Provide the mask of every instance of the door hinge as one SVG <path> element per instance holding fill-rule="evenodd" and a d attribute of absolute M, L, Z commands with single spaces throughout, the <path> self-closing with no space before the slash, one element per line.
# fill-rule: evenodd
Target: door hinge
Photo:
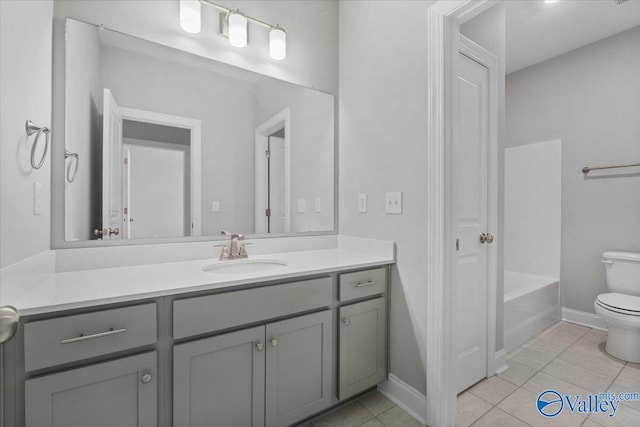
<path fill-rule="evenodd" d="M 124 207 L 123 211 L 124 215 L 128 215 L 128 208 L 126 207 Z"/>
<path fill-rule="evenodd" d="M 271 152 L 270 150 L 266 150 L 265 152 L 265 156 L 266 158 L 270 158 L 271 156 Z"/>
<path fill-rule="evenodd" d="M 266 209 L 265 211 L 265 215 L 268 217 L 272 216 L 271 215 L 271 209 Z"/>
<path fill-rule="evenodd" d="M 124 164 L 127 165 L 128 165 L 128 158 L 124 158 Z"/>
<path fill-rule="evenodd" d="M 459 251 L 460 250 L 459 239 L 456 239 L 456 251 Z"/>

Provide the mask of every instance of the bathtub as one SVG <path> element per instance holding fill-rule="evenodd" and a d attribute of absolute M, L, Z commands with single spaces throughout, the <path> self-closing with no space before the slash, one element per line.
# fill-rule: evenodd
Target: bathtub
<path fill-rule="evenodd" d="M 504 271 L 504 343 L 506 352 L 511 352 L 522 344 L 561 319 L 561 311 L 559 285 L 559 279 L 508 271 Z"/>

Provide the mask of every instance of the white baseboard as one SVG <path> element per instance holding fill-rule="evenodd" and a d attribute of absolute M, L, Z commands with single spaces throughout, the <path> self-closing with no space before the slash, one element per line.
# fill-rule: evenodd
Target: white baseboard
<path fill-rule="evenodd" d="M 598 315 L 569 308 L 565 307 L 562 307 L 562 320 L 569 322 L 574 323 L 596 329 L 607 330 L 606 324 L 602 320 Z"/>
<path fill-rule="evenodd" d="M 389 374 L 388 379 L 378 385 L 379 392 L 385 396 L 422 424 L 426 426 L 426 396 L 392 374 Z"/>
<path fill-rule="evenodd" d="M 509 368 L 507 364 L 507 352 L 503 349 L 496 352 L 494 358 L 494 364 L 493 364 L 495 375 L 499 375 L 504 372 Z"/>

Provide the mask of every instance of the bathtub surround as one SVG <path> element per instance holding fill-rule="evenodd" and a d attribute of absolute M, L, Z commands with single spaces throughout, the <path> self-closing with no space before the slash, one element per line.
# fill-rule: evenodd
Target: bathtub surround
<path fill-rule="evenodd" d="M 560 140 L 559 140 L 510 147 L 505 150 L 505 212 L 504 216 L 505 232 L 505 251 L 504 264 L 506 272 L 522 273 L 558 279 L 560 274 L 561 242 L 561 177 L 562 165 Z"/>
<path fill-rule="evenodd" d="M 51 128 L 51 56 L 53 1 L 0 1 L 0 50 L 2 54 L 0 65 L 0 190 L 1 195 L 0 206 L 0 268 L 47 250 L 50 242 L 50 153 L 41 169 L 33 170 L 30 165 L 29 158 L 33 136 L 27 140 L 25 130 L 25 120 L 31 120 L 38 125 Z M 34 185 L 37 181 L 42 184 L 42 213 L 34 216 Z M 57 130 L 52 127 L 52 134 Z"/>
<path fill-rule="evenodd" d="M 640 174 L 631 171 L 592 172 L 586 180 L 581 171 L 582 167 L 625 163 L 640 160 L 640 146 L 637 137 L 640 133 L 640 82 L 637 71 L 640 67 L 640 27 L 636 27 L 608 38 L 514 73 L 507 76 L 507 141 L 510 146 L 518 146 L 546 140 L 562 138 L 562 240 L 560 281 L 565 318 L 572 320 L 589 320 L 590 316 L 578 313 L 594 314 L 593 302 L 598 294 L 606 292 L 606 283 L 600 257 L 605 250 L 638 250 L 640 231 Z"/>

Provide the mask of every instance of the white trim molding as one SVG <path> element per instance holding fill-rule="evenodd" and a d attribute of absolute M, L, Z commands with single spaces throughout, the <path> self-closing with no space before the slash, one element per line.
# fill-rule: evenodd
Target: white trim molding
<path fill-rule="evenodd" d="M 506 371 L 509 368 L 507 362 L 507 354 L 505 350 L 501 349 L 495 353 L 493 360 L 493 372 L 495 375 L 499 375 Z"/>
<path fill-rule="evenodd" d="M 451 209 L 451 171 L 452 111 L 451 106 L 453 61 L 458 51 L 458 37 L 459 25 L 491 7 L 496 2 L 487 0 L 440 0 L 428 10 L 427 59 L 428 68 L 427 95 L 428 108 L 427 121 L 428 135 L 427 168 L 427 299 L 426 303 L 427 321 L 425 331 L 426 352 L 425 361 L 427 380 L 426 421 L 428 425 L 443 427 L 456 425 L 456 397 L 453 381 L 453 359 L 452 333 L 453 329 L 451 277 L 452 273 L 453 235 L 450 217 Z"/>
<path fill-rule="evenodd" d="M 426 410 L 426 396 L 421 393 L 394 375 L 389 373 L 388 379 L 378 385 L 378 391 L 422 424 L 426 424 L 426 420 L 424 415 Z"/>
<path fill-rule="evenodd" d="M 600 317 L 596 314 L 590 313 L 569 308 L 565 307 L 562 307 L 562 320 L 565 321 L 596 329 L 603 330 L 607 331 L 607 326 Z"/>

